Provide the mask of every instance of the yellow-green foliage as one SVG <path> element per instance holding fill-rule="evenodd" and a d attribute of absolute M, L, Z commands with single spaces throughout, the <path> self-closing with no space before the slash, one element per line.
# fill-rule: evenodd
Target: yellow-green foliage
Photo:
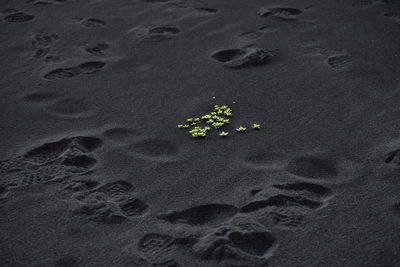
<path fill-rule="evenodd" d="M 211 112 L 198 117 L 188 118 L 186 121 L 187 124 L 179 124 L 178 127 L 180 129 L 188 129 L 191 125 L 193 128 L 189 132 L 193 138 L 197 138 L 206 137 L 207 133 L 211 132 L 212 128 L 208 126 L 200 127 L 200 125 L 204 123 L 210 125 L 217 130 L 227 126 L 231 122 L 229 117 L 233 117 L 232 109 L 226 105 L 222 105 L 222 106 L 215 104 L 213 109 Z M 240 128 L 236 128 L 236 131 L 243 134 L 246 130 L 246 128 L 242 126 L 238 127 Z M 255 130 L 259 130 L 261 128 L 259 124 L 254 123 L 251 127 Z M 224 137 L 228 136 L 229 133 L 226 131 L 219 132 L 219 136 Z M 212 97 L 213 100 L 216 100 L 216 97 Z M 233 103 L 237 103 L 234 100 Z"/>

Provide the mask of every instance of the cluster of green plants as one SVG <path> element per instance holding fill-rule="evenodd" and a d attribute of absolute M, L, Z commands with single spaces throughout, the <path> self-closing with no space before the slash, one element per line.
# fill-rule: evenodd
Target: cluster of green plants
<path fill-rule="evenodd" d="M 206 137 L 207 133 L 211 131 L 212 127 L 218 130 L 229 124 L 230 124 L 230 118 L 233 116 L 232 109 L 226 105 L 222 105 L 222 106 L 215 104 L 213 111 L 207 114 L 197 117 L 192 118 L 188 118 L 184 124 L 179 124 L 177 128 L 184 129 L 188 129 L 191 127 L 193 127 L 189 132 L 193 138 L 199 138 Z M 235 130 L 240 133 L 243 133 L 248 129 L 242 126 L 240 126 Z M 220 131 L 219 136 L 223 137 L 227 137 L 230 133 L 226 131 Z M 260 124 L 253 123 L 252 129 L 257 130 L 261 128 Z M 210 126 L 201 127 L 202 122 Z M 213 97 L 212 99 L 214 100 L 217 98 Z"/>

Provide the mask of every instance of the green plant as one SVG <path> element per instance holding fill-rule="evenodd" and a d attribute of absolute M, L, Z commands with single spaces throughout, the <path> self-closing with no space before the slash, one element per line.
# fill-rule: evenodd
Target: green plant
<path fill-rule="evenodd" d="M 241 126 L 235 130 L 238 132 L 242 132 L 242 133 L 246 131 L 246 128 L 242 126 Z"/>
<path fill-rule="evenodd" d="M 224 137 L 228 136 L 229 133 L 227 132 L 223 132 L 225 131 L 221 132 L 219 135 L 222 137 Z"/>
<path fill-rule="evenodd" d="M 222 105 L 214 104 L 211 112 L 198 117 L 188 118 L 186 121 L 187 124 L 179 124 L 177 128 L 184 129 L 191 127 L 191 129 L 189 132 L 193 138 L 197 138 L 204 137 L 213 129 L 211 128 L 219 129 L 231 123 L 229 118 L 233 116 L 232 110 L 228 105 Z M 247 130 L 245 127 L 241 126 L 239 128 L 235 128 L 237 132 L 242 133 Z M 255 130 L 259 130 L 261 128 L 260 124 L 254 123 L 251 127 Z M 223 131 L 218 134 L 222 137 L 226 137 L 229 133 L 227 131 Z M 202 128 L 201 125 L 206 125 L 206 127 Z M 212 97 L 213 100 L 216 100 L 216 97 Z M 232 103 L 234 104 L 237 102 L 233 101 Z M 211 126 L 207 126 L 208 123 Z"/>

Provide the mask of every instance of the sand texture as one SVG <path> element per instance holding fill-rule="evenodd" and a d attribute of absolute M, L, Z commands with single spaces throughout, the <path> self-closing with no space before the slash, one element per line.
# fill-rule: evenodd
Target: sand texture
<path fill-rule="evenodd" d="M 0 266 L 58 266 L 203 267 L 311 266 L 388 267 L 400 266 L 400 1 L 396 0 L 16 0 L 0 0 Z M 186 129 L 178 129 L 178 125 L 212 110 L 215 104 L 229 106 L 233 112 L 229 125 L 208 132 L 206 138 L 192 138 Z M 248 128 L 243 134 L 235 131 L 240 125 Z M 253 122 L 262 125 L 260 130 L 250 129 Z M 218 136 L 222 130 L 230 133 L 225 137 Z"/>

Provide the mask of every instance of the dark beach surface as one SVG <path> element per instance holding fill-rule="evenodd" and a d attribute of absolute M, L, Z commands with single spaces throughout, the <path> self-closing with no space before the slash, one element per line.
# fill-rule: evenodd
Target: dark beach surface
<path fill-rule="evenodd" d="M 1 0 L 0 24 L 0 266 L 155 266 L 159 267 L 202 266 L 399 266 L 400 260 L 400 2 L 395 0 L 306 0 L 302 1 L 176 0 L 43 0 L 11 1 Z M 228 125 L 210 131 L 205 138 L 192 138 L 187 131 L 176 126 L 210 111 L 215 104 L 230 106 L 233 114 Z M 248 128 L 243 134 L 234 130 L 241 125 Z M 251 130 L 252 123 L 260 123 L 261 130 Z M 222 130 L 230 133 L 225 139 L 217 134 Z"/>

